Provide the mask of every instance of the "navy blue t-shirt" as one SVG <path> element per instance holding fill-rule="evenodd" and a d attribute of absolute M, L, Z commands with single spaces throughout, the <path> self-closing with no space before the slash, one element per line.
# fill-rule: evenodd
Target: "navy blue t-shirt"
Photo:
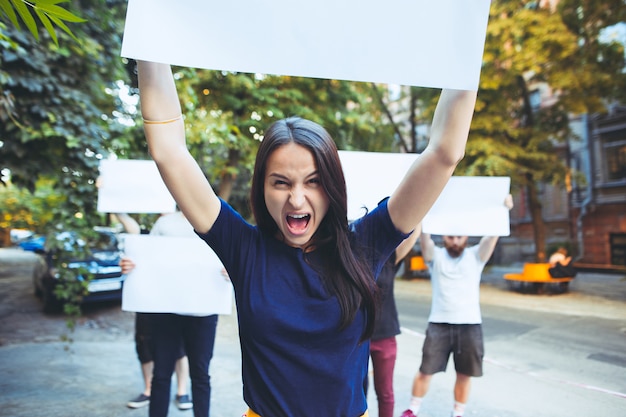
<path fill-rule="evenodd" d="M 302 250 L 289 246 L 248 223 L 223 200 L 221 211 L 209 233 L 199 235 L 208 243 L 220 258 L 229 274 L 234 287 L 238 315 L 241 350 L 244 400 L 253 411 L 264 417 L 299 417 L 316 416 L 359 417 L 367 408 L 363 382 L 367 376 L 369 342 L 359 342 L 365 327 L 365 311 L 360 311 L 353 322 L 340 331 L 341 312 L 336 297 L 328 294 L 319 275 L 304 259 Z M 389 256 L 406 236 L 396 230 L 389 216 L 386 202 L 351 225 L 353 243 L 364 250 L 376 277 Z M 321 262 L 314 251 L 306 256 L 314 263 Z"/>

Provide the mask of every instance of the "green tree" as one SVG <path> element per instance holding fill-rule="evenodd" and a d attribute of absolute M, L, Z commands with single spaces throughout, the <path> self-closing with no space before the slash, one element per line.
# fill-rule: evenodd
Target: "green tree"
<path fill-rule="evenodd" d="M 394 149 L 410 153 L 421 153 L 427 144 L 426 132 L 422 132 L 420 137 L 420 128 L 430 125 L 441 89 L 411 86 L 397 86 L 398 97 L 393 97 L 389 91 L 384 91 L 382 87 L 372 83 L 371 86 L 372 94 L 393 130 L 395 136 Z"/>
<path fill-rule="evenodd" d="M 525 2 L 525 8 L 518 1 L 500 0 L 492 2 L 477 106 L 465 157 L 456 174 L 475 175 L 511 175 L 513 186 L 525 188 L 532 218 L 537 260 L 545 260 L 545 228 L 537 186 L 541 183 L 564 184 L 569 173 L 568 167 L 555 151 L 555 144 L 565 140 L 569 133 L 569 114 L 603 111 L 605 100 L 615 98 L 624 93 L 624 48 L 617 44 L 601 45 L 598 41 L 598 31 L 624 18 L 624 4 L 622 0 L 590 1 L 561 0 L 558 11 L 540 7 L 534 2 Z M 531 89 L 537 94 L 544 89 L 553 90 L 554 102 L 544 106 L 535 106 L 531 100 Z M 603 7 L 595 13 L 588 13 L 601 3 Z M 609 10 L 614 11 L 615 16 L 609 17 Z"/>
<path fill-rule="evenodd" d="M 5 40 L 0 41 L 0 169 L 15 187 L 35 192 L 38 179 L 47 179 L 60 198 L 50 207 L 47 234 L 53 236 L 58 230 L 73 230 L 82 235 L 89 234 L 93 226 L 102 223 L 103 218 L 96 210 L 96 186 L 99 161 L 108 154 L 107 144 L 120 143 L 132 137 L 126 126 L 118 122 L 125 109 L 115 93 L 119 87 L 118 80 L 129 80 L 129 73 L 119 54 L 125 14 L 126 2 L 121 0 L 84 0 L 72 2 L 72 12 L 87 20 L 73 28 L 74 38 L 66 30 L 52 36 L 44 22 L 35 38 L 16 26 L 4 25 L 2 31 Z M 68 276 L 59 292 L 67 299 L 66 311 L 73 315 L 79 313 L 77 302 L 85 288 L 73 288 L 75 282 Z M 35 2 L 39 7 L 43 4 L 56 5 L 57 0 Z M 67 261 L 59 258 L 59 264 Z"/>
<path fill-rule="evenodd" d="M 53 208 L 61 204 L 64 197 L 55 191 L 52 187 L 52 181 L 42 179 L 38 181 L 35 191 L 32 193 L 28 190 L 10 185 L 4 187 L 0 187 L 0 229 L 8 230 L 11 228 L 24 228 L 40 234 L 45 233 L 52 218 Z"/>
<path fill-rule="evenodd" d="M 3 169 L 10 169 L 12 183 L 32 190 L 37 179 L 41 176 L 57 177 L 59 186 L 71 197 L 72 192 L 86 192 L 81 185 L 92 189 L 99 160 L 107 154 L 106 143 L 125 134 L 123 126 L 118 123 L 113 113 L 121 111 L 120 104 L 110 92 L 117 88 L 116 81 L 128 79 L 124 64 L 118 56 L 125 10 L 125 1 L 92 0 L 73 3 L 88 20 L 75 29 L 81 41 L 77 43 L 61 32 L 62 46 L 58 46 L 43 32 L 38 42 L 14 28 L 7 30 L 15 42 L 13 46 L 4 43 L 0 45 L 0 89 L 2 101 L 0 108 L 0 153 Z M 92 213 L 91 206 L 86 206 L 84 213 Z"/>

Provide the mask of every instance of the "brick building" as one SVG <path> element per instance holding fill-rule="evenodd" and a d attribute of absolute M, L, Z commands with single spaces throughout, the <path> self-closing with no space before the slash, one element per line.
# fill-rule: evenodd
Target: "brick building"
<path fill-rule="evenodd" d="M 582 125 L 588 125 L 586 140 L 571 143 L 570 160 L 573 168 L 583 171 L 587 179 L 587 184 L 574 184 L 571 195 L 572 214 L 576 222 L 577 243 L 581 263 L 596 265 L 616 265 L 626 266 L 626 106 L 612 106 L 607 114 L 589 117 Z"/>
<path fill-rule="evenodd" d="M 548 251 L 562 244 L 570 249 L 579 266 L 587 268 L 626 270 L 626 106 L 612 106 L 606 114 L 592 116 L 582 115 L 571 119 L 572 137 L 565 143 L 556 148 L 568 162 L 573 171 L 581 173 L 585 180 L 573 179 L 569 190 L 564 186 L 540 185 L 539 192 L 541 197 L 543 218 L 546 226 L 546 243 Z M 511 213 L 511 236 L 502 239 L 502 243 L 494 256 L 496 263 L 533 262 L 535 255 L 533 233 L 530 215 L 526 203 L 526 197 L 523 190 L 514 196 L 516 206 Z"/>

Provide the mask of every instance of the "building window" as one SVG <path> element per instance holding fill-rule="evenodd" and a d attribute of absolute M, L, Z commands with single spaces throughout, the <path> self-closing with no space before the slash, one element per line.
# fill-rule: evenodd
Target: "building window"
<path fill-rule="evenodd" d="M 626 233 L 610 233 L 611 264 L 616 265 L 626 265 Z"/>
<path fill-rule="evenodd" d="M 608 180 L 613 181 L 626 180 L 626 145 L 615 147 L 611 147 L 607 149 L 607 160 Z"/>
<path fill-rule="evenodd" d="M 626 181 L 626 129 L 622 129 L 614 132 L 608 132 L 602 135 L 604 152 L 606 160 L 606 178 L 608 182 L 621 181 Z"/>

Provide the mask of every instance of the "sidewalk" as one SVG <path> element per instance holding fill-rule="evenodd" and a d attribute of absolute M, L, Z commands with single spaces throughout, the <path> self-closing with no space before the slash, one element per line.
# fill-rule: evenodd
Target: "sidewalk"
<path fill-rule="evenodd" d="M 488 266 L 483 274 L 481 290 L 481 303 L 499 305 L 537 311 L 555 312 L 563 314 L 590 316 L 612 319 L 626 320 L 626 274 L 615 273 L 579 272 L 574 280 L 570 283 L 568 292 L 561 294 L 550 294 L 536 295 L 522 294 L 510 290 L 507 283 L 503 278 L 504 273 L 521 272 L 523 264 L 509 266 Z"/>
<path fill-rule="evenodd" d="M 615 273 L 579 272 L 576 277 L 570 284 L 567 292 L 560 294 L 548 292 L 544 294 L 525 294 L 509 289 L 508 283 L 503 277 L 504 273 L 521 272 L 523 268 L 523 263 L 511 265 L 488 265 L 483 272 L 481 283 L 481 304 L 503 306 L 525 310 L 541 311 L 572 315 L 590 316 L 611 319 L 626 320 L 626 274 Z M 397 278 L 395 286 L 397 291 L 410 291 L 430 299 L 430 280 L 421 278 L 411 279 Z"/>

